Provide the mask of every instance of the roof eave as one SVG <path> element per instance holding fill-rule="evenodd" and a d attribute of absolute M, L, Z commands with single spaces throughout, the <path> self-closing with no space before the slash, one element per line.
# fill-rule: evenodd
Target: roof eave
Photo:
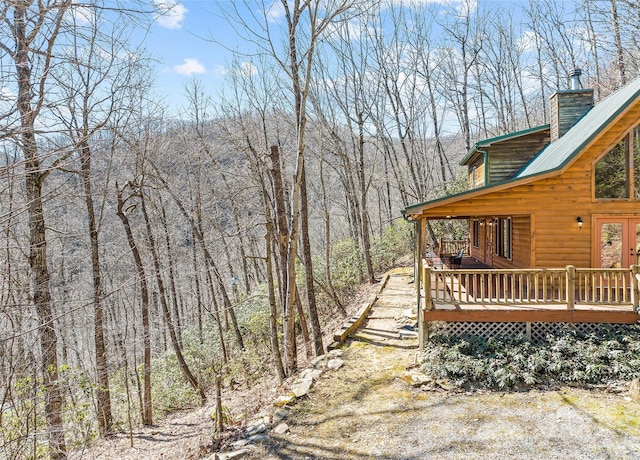
<path fill-rule="evenodd" d="M 512 179 L 488 186 L 470 190 L 428 201 L 405 207 L 401 212 L 404 217 L 407 221 L 411 215 L 415 218 L 420 216 L 424 210 L 431 209 L 438 206 L 449 205 L 465 199 L 472 198 L 518 186 L 555 176 L 563 172 L 561 168 L 539 173 L 535 175 L 527 176 L 523 178 L 516 178 Z"/>
<path fill-rule="evenodd" d="M 485 153 L 482 149 L 490 146 L 495 143 L 513 139 L 540 131 L 551 128 L 549 124 L 546 124 L 519 131 L 509 133 L 480 141 L 475 143 L 459 164 L 464 165 L 473 157 L 476 152 Z"/>

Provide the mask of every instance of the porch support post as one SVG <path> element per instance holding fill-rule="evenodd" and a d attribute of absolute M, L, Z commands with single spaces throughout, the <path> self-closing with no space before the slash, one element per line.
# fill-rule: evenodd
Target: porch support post
<path fill-rule="evenodd" d="M 422 323 L 423 319 L 422 310 L 421 290 L 423 282 L 422 278 L 422 236 L 424 232 L 421 230 L 425 219 L 421 219 L 416 222 L 416 256 L 415 273 L 416 297 L 416 317 L 418 320 L 418 347 L 421 354 L 423 349 L 424 327 Z"/>
<path fill-rule="evenodd" d="M 416 293 L 417 299 L 416 298 L 417 312 L 419 309 L 421 297 L 421 271 L 422 259 L 423 255 L 421 245 L 422 247 L 422 220 L 417 220 L 419 221 L 414 221 L 415 236 L 414 259 L 414 284 L 416 289 Z"/>
<path fill-rule="evenodd" d="M 566 294 L 567 310 L 575 310 L 575 288 L 576 274 L 576 270 L 575 266 L 571 265 L 567 265 L 566 286 Z"/>
<path fill-rule="evenodd" d="M 631 298 L 634 310 L 638 311 L 640 307 L 640 265 L 631 265 L 631 287 L 632 285 L 631 294 Z"/>
<path fill-rule="evenodd" d="M 424 310 L 431 310 L 433 306 L 431 295 L 431 268 L 422 259 L 421 263 L 423 275 L 422 275 L 424 290 L 424 306 L 419 303 L 418 306 L 418 326 L 419 348 L 420 352 L 423 352 L 426 339 L 427 332 L 424 314 Z"/>

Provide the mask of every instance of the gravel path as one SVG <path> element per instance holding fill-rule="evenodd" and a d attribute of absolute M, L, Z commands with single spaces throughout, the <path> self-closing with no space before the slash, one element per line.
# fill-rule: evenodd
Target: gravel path
<path fill-rule="evenodd" d="M 345 365 L 336 372 L 324 373 L 308 398 L 296 403 L 287 421 L 290 430 L 282 435 L 271 434 L 268 441 L 251 457 L 273 459 L 463 459 L 474 458 L 542 459 L 640 459 L 640 404 L 625 396 L 573 388 L 515 393 L 480 392 L 462 393 L 442 389 L 418 390 L 401 379 L 416 361 L 417 339 L 398 339 L 398 327 L 403 323 L 396 320 L 414 301 L 410 270 L 395 270 L 366 323 L 344 350 Z"/>

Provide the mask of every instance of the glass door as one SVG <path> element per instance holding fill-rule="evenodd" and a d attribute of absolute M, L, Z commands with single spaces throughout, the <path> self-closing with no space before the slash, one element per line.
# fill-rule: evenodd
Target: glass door
<path fill-rule="evenodd" d="M 596 267 L 601 268 L 627 268 L 631 265 L 640 263 L 640 219 L 636 218 L 603 218 L 596 220 Z"/>

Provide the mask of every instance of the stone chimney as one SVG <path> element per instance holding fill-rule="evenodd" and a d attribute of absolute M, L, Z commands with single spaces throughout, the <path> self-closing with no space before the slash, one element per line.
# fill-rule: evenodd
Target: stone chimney
<path fill-rule="evenodd" d="M 558 91 L 551 96 L 550 101 L 551 108 L 550 119 L 550 139 L 552 143 L 563 135 L 587 112 L 594 106 L 594 89 L 581 89 L 580 79 L 581 69 L 573 69 L 569 75 L 571 89 Z"/>

